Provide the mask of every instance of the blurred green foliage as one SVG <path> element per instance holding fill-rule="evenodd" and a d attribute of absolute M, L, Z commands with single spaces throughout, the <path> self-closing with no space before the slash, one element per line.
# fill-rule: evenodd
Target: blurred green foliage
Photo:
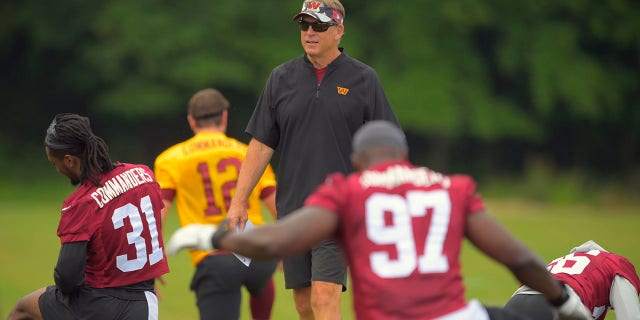
<path fill-rule="evenodd" d="M 501 172 L 523 175 L 530 157 L 543 158 L 561 170 L 575 168 L 594 175 L 622 177 L 640 170 L 640 3 L 632 0 L 589 1 L 409 0 L 390 5 L 385 1 L 344 0 L 346 10 L 344 46 L 348 54 L 374 67 L 402 124 L 412 137 L 412 158 L 443 171 L 463 170 L 474 173 Z M 3 162 L 23 158 L 41 150 L 41 138 L 52 115 L 59 112 L 77 112 L 91 116 L 97 132 L 108 139 L 117 158 L 148 163 L 164 148 L 190 135 L 184 118 L 186 101 L 194 91 L 210 86 L 220 88 L 233 103 L 230 134 L 246 142 L 243 130 L 270 71 L 279 64 L 302 53 L 297 29 L 291 18 L 300 9 L 301 1 L 154 1 L 9 0 L 0 4 L 0 97 L 2 101 L 0 148 Z"/>

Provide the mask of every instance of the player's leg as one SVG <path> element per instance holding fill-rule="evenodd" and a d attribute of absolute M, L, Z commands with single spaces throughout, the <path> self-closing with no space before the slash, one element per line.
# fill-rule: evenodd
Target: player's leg
<path fill-rule="evenodd" d="M 43 287 L 34 291 L 29 294 L 18 300 L 16 304 L 9 314 L 7 320 L 32 319 L 42 319 L 42 317 L 39 306 L 39 299 L 42 294 L 47 290 Z"/>
<path fill-rule="evenodd" d="M 314 319 L 318 320 L 341 319 L 340 303 L 343 285 L 334 283 L 322 281 L 312 281 L 311 290 L 311 306 L 314 315 Z"/>
<path fill-rule="evenodd" d="M 293 289 L 293 297 L 296 309 L 298 313 L 300 320 L 315 320 L 311 304 L 311 287 L 309 286 L 307 287 L 297 288 Z"/>
<path fill-rule="evenodd" d="M 545 297 L 541 294 L 516 294 L 510 298 L 510 300 L 505 304 L 504 309 L 512 312 L 515 312 L 529 316 L 531 319 L 542 320 L 550 320 L 554 319 L 551 305 L 547 301 Z"/>
<path fill-rule="evenodd" d="M 266 320 L 271 318 L 271 313 L 273 308 L 273 304 L 275 299 L 275 288 L 274 283 L 272 278 L 270 278 L 261 293 L 256 295 L 250 295 L 250 309 L 253 320 Z"/>
<path fill-rule="evenodd" d="M 125 304 L 120 313 L 118 319 L 123 320 L 146 320 L 158 320 L 158 299 L 154 292 L 148 291 L 144 292 L 146 299 L 144 300 L 133 300 L 126 302 L 122 299 L 119 299 L 121 305 Z"/>
<path fill-rule="evenodd" d="M 341 314 L 340 307 L 342 292 L 346 290 L 347 272 L 347 268 L 339 246 L 332 240 L 325 240 L 312 249 L 311 306 L 316 320 L 333 319 L 342 319 Z"/>
<path fill-rule="evenodd" d="M 197 265 L 195 273 L 191 283 L 191 290 L 195 292 L 199 312 L 201 320 L 211 319 L 226 320 L 237 320 L 240 316 L 241 292 L 243 269 L 238 268 L 237 262 L 239 262 L 236 257 L 230 254 L 209 255 Z"/>
<path fill-rule="evenodd" d="M 518 312 L 513 310 L 509 310 L 498 307 L 492 307 L 486 307 L 490 320 L 536 320 L 538 319 Z"/>
<path fill-rule="evenodd" d="M 270 319 L 275 296 L 275 290 L 272 276 L 275 271 L 278 261 L 274 260 L 272 261 L 253 261 L 247 270 L 244 284 L 250 295 L 249 301 L 252 318 L 255 320 L 265 320 Z"/>
<path fill-rule="evenodd" d="M 306 253 L 283 259 L 282 262 L 286 289 L 293 289 L 293 295 L 294 303 L 300 320 L 314 320 L 311 304 L 311 251 L 304 252 Z"/>

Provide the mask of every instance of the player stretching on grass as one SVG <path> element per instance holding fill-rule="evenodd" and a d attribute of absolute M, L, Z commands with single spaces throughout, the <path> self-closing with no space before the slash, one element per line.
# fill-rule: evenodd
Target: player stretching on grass
<path fill-rule="evenodd" d="M 90 319 L 94 320 L 121 319 L 158 319 L 158 305 L 154 289 L 154 279 L 169 271 L 163 248 L 160 213 L 163 206 L 160 189 L 151 170 L 147 166 L 122 163 L 113 163 L 109 157 L 107 144 L 92 133 L 88 118 L 73 114 L 58 114 L 47 130 L 45 140 L 45 149 L 48 160 L 56 169 L 78 187 L 63 203 L 57 232 L 62 244 L 54 273 L 55 285 L 39 289 L 19 300 L 7 319 Z"/>
<path fill-rule="evenodd" d="M 438 319 L 445 320 L 484 319 L 528 319 L 498 308 L 486 308 L 475 300 L 467 303 L 461 273 L 460 254 L 463 238 L 467 238 L 480 250 L 507 267 L 522 282 L 542 292 L 563 319 L 590 319 L 589 313 L 578 298 L 552 277 L 538 256 L 514 238 L 485 211 L 483 201 L 476 193 L 476 185 L 471 177 L 462 175 L 444 175 L 423 167 L 416 167 L 407 161 L 408 149 L 404 134 L 398 127 L 387 121 L 370 121 L 354 134 L 352 161 L 358 172 L 345 177 L 342 173 L 331 175 L 306 201 L 305 206 L 277 224 L 240 233 L 232 233 L 222 226 L 216 230 L 204 225 L 188 226 L 176 232 L 168 244 L 168 252 L 172 253 L 184 247 L 212 247 L 231 251 L 256 258 L 284 257 L 303 251 L 326 237 L 333 236 L 341 246 L 351 269 L 353 282 L 353 300 L 356 318 L 364 320 L 403 319 Z"/>
<path fill-rule="evenodd" d="M 640 290 L 640 280 L 632 263 L 625 257 L 609 252 L 596 243 L 590 240 L 571 250 L 568 255 L 556 259 L 549 263 L 548 268 L 555 278 L 565 283 L 577 294 L 592 313 L 593 319 L 601 320 L 605 318 L 609 308 L 613 309 L 617 320 L 640 320 L 640 303 L 637 298 Z M 505 306 L 504 308 L 530 314 L 535 320 L 553 320 L 552 309 L 539 292 L 524 286 L 519 288 Z"/>

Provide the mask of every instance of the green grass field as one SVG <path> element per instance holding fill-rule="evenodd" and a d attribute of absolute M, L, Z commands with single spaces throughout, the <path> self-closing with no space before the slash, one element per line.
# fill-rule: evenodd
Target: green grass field
<path fill-rule="evenodd" d="M 53 183 L 39 183 L 28 187 L 0 186 L 0 318 L 4 319 L 17 299 L 37 288 L 53 283 L 53 268 L 57 259 L 59 243 L 56 233 L 59 210 L 62 200 L 73 188 L 64 180 L 59 178 Z M 572 247 L 589 239 L 593 239 L 609 250 L 626 256 L 636 265 L 640 265 L 640 253 L 634 243 L 638 238 L 638 228 L 640 224 L 640 212 L 637 206 L 625 205 L 611 207 L 578 205 L 551 205 L 520 200 L 500 200 L 486 199 L 488 210 L 515 235 L 547 261 L 564 254 Z M 467 242 L 463 251 L 463 268 L 468 298 L 477 298 L 487 305 L 502 305 L 517 287 L 517 282 L 505 269 L 480 254 Z M 167 285 L 161 288 L 160 319 L 197 319 L 197 314 L 193 294 L 187 289 L 193 271 L 187 253 L 183 252 L 169 259 L 171 271 L 165 278 Z M 279 270 L 276 274 L 276 300 L 273 312 L 273 319 L 296 319 L 290 291 L 284 289 L 282 274 Z M 353 319 L 349 292 L 342 297 L 344 320 Z M 165 227 L 166 239 L 177 227 L 177 217 L 172 213 Z M 247 304 L 242 304 L 242 319 L 250 319 Z M 609 313 L 608 319 L 615 319 L 614 313 Z"/>

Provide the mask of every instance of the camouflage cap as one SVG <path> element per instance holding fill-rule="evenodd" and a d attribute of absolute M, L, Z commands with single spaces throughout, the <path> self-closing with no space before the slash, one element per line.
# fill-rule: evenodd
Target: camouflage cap
<path fill-rule="evenodd" d="M 321 1 L 311 0 L 304 1 L 304 2 L 300 13 L 296 14 L 293 18 L 293 20 L 297 20 L 303 15 L 307 15 L 314 18 L 320 22 L 327 22 L 334 21 L 341 25 L 343 24 L 343 16 L 339 10 L 329 7 L 325 3 Z"/>

